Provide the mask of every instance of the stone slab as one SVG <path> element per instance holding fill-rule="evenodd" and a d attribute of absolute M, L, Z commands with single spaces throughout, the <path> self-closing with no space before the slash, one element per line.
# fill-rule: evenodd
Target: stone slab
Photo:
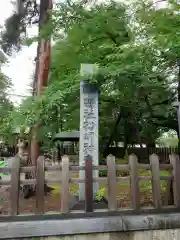
<path fill-rule="evenodd" d="M 130 215 L 113 216 L 105 217 L 90 217 L 67 219 L 56 219 L 56 215 L 53 219 L 52 216 L 48 220 L 48 216 L 43 220 L 31 220 L 31 218 L 26 217 L 26 221 L 19 220 L 15 221 L 6 221 L 6 218 L 4 216 L 4 221 L 0 221 L 0 239 L 9 239 L 13 238 L 18 239 L 27 237 L 38 237 L 63 236 L 83 234 L 103 233 L 118 232 L 130 232 L 141 231 L 144 235 L 144 232 L 151 230 L 165 230 L 170 229 L 169 234 L 169 238 L 161 238 L 165 240 L 170 240 L 173 235 L 175 231 L 172 229 L 180 229 L 180 213 L 171 213 L 169 214 L 158 214 Z M 130 238 L 130 240 L 139 240 L 144 238 Z M 180 237 L 180 232 L 178 231 L 176 236 Z M 160 232 L 154 235 L 161 236 Z M 173 240 L 180 239 L 180 238 L 172 238 Z M 166 237 L 166 234 L 163 235 Z"/>

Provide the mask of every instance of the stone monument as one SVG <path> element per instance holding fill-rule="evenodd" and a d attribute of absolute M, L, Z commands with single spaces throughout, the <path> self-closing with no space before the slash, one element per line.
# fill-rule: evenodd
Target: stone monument
<path fill-rule="evenodd" d="M 18 152 L 18 156 L 22 159 L 24 155 L 25 145 L 24 140 L 20 139 L 18 139 L 18 145 L 17 143 Z"/>
<path fill-rule="evenodd" d="M 98 115 L 99 117 L 98 103 L 98 99 L 99 93 L 98 88 L 96 84 L 89 83 L 88 78 L 97 72 L 97 66 L 93 64 L 81 64 L 81 75 L 83 79 L 80 83 L 80 134 L 79 163 L 80 167 L 85 165 L 85 160 L 88 155 L 92 156 L 93 165 L 98 165 L 99 161 L 99 139 L 98 134 L 99 122 Z M 79 201 L 85 200 L 85 187 L 84 183 L 79 183 Z M 98 183 L 93 183 L 93 191 L 94 197 L 98 189 Z M 85 172 L 81 170 L 79 174 L 80 178 L 84 178 Z M 93 177 L 98 177 L 98 172 L 96 169 L 93 173 Z"/>

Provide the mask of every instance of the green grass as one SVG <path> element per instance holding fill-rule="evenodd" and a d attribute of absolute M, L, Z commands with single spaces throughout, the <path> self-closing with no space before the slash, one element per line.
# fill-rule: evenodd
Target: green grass
<path fill-rule="evenodd" d="M 52 184 L 51 187 L 55 189 L 52 191 L 53 196 L 54 195 L 60 195 L 61 191 L 61 184 Z M 78 193 L 78 184 L 70 184 L 69 189 L 70 194 L 74 195 Z"/>
<path fill-rule="evenodd" d="M 152 185 L 150 180 L 140 180 L 139 183 L 140 190 L 141 192 L 146 191 L 151 191 L 152 189 Z M 150 170 L 139 169 L 139 171 L 138 175 L 141 176 L 151 176 L 152 174 Z M 130 183 L 128 182 L 119 182 L 117 183 L 118 187 L 117 187 L 120 191 L 121 187 L 123 188 L 127 187 L 128 188 L 130 187 Z M 126 159 L 116 159 L 116 164 L 119 165 L 124 164 L 128 164 L 128 160 Z M 167 181 L 162 180 L 160 181 L 161 185 L 162 191 L 165 192 L 166 188 Z M 169 172 L 165 170 L 161 170 L 160 172 L 160 176 L 167 176 L 171 174 Z"/>
<path fill-rule="evenodd" d="M 130 183 L 128 182 L 117 182 L 117 195 L 120 195 L 123 191 L 123 193 L 128 192 L 126 193 L 130 192 Z M 143 192 L 151 192 L 152 190 L 152 185 L 150 180 L 140 180 L 139 183 L 140 191 Z M 69 187 L 69 191 L 71 195 L 79 194 L 78 193 L 78 184 L 70 184 Z M 52 184 L 51 186 L 54 188 L 53 193 L 53 195 L 60 195 L 61 191 L 61 184 Z M 151 176 L 151 171 L 149 170 L 139 169 L 139 176 Z M 165 192 L 166 188 L 166 183 L 168 182 L 163 180 L 161 183 L 162 192 Z M 166 171 L 160 171 L 160 176 L 168 176 L 170 172 Z M 104 186 L 107 190 L 107 185 L 104 183 L 100 183 L 100 188 L 104 188 Z M 73 178 L 78 178 L 78 174 L 73 174 Z M 122 165 L 122 162 L 121 163 Z"/>
<path fill-rule="evenodd" d="M 139 184 L 141 192 L 142 191 L 152 190 L 152 185 L 150 180 L 140 180 Z M 139 171 L 139 175 L 142 176 L 150 176 L 152 175 L 150 170 L 148 170 L 140 169 Z M 161 186 L 163 193 L 166 189 L 166 185 L 167 181 L 163 180 L 161 180 L 160 182 L 161 184 Z M 169 172 L 164 170 L 162 171 L 160 171 L 160 176 L 168 176 L 169 174 Z"/>

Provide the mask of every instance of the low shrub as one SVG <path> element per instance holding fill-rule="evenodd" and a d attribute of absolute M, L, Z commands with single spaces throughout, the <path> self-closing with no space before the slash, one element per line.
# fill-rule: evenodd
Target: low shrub
<path fill-rule="evenodd" d="M 102 199 L 106 196 L 105 195 L 106 188 L 103 188 L 99 189 L 99 190 L 95 195 L 95 200 L 99 202 L 102 200 L 104 200 Z"/>
<path fill-rule="evenodd" d="M 107 170 L 100 170 L 99 173 L 99 177 L 107 177 Z"/>

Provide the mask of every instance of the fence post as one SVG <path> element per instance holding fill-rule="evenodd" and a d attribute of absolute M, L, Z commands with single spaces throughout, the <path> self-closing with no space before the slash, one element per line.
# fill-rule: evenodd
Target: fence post
<path fill-rule="evenodd" d="M 36 171 L 36 214 L 40 214 L 44 213 L 44 195 L 45 179 L 44 162 L 44 158 L 43 156 L 39 156 L 37 160 Z"/>
<path fill-rule="evenodd" d="M 170 157 L 170 163 L 172 164 L 173 168 L 172 175 L 173 173 L 173 192 L 174 202 L 175 206 L 180 207 L 180 185 L 179 187 L 180 183 L 180 161 L 179 156 L 175 154 L 171 154 Z"/>
<path fill-rule="evenodd" d="M 18 215 L 19 207 L 19 196 L 20 178 L 20 157 L 14 157 L 12 162 L 11 177 L 10 195 L 10 211 L 11 215 Z"/>
<path fill-rule="evenodd" d="M 173 205 L 174 199 L 173 201 L 173 196 L 171 196 L 171 189 L 172 179 L 168 179 L 167 181 L 167 185 L 166 190 L 164 196 L 164 198 L 163 205 L 167 206 L 168 205 Z"/>
<path fill-rule="evenodd" d="M 159 161 L 159 157 L 155 154 L 153 154 L 150 156 L 150 160 L 152 175 L 152 189 L 153 199 L 153 203 L 156 208 L 161 208 L 162 203 L 161 200 L 161 193 L 160 176 Z"/>
<path fill-rule="evenodd" d="M 93 170 L 92 161 L 92 157 L 88 155 L 86 159 L 85 160 L 85 211 L 88 212 L 93 212 Z"/>
<path fill-rule="evenodd" d="M 130 173 L 130 183 L 131 187 L 132 201 L 132 208 L 136 210 L 140 209 L 140 199 L 139 184 L 138 167 L 138 162 L 137 157 L 133 154 L 129 156 Z"/>
<path fill-rule="evenodd" d="M 108 176 L 108 206 L 109 210 L 111 210 L 113 211 L 117 209 L 116 192 L 116 168 L 115 157 L 113 155 L 109 155 L 107 158 L 108 175 L 107 178 Z"/>
<path fill-rule="evenodd" d="M 65 155 L 62 158 L 62 173 L 61 171 L 62 178 L 61 195 L 61 213 L 68 213 L 69 209 L 69 198 L 68 200 L 69 194 L 69 182 L 70 178 L 69 165 L 69 157 Z"/>

